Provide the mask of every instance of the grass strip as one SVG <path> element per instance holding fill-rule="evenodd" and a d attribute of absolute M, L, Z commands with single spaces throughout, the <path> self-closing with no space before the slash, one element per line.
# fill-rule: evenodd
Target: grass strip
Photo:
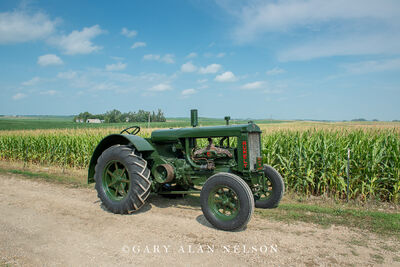
<path fill-rule="evenodd" d="M 394 236 L 400 240 L 400 213 L 389 213 L 377 211 L 362 210 L 339 207 L 325 207 L 309 204 L 282 203 L 278 208 L 266 210 L 256 209 L 256 213 L 265 218 L 270 218 L 279 221 L 288 222 L 302 221 L 302 222 L 318 224 L 324 227 L 329 227 L 333 225 L 338 225 L 367 230 L 381 235 Z"/>
<path fill-rule="evenodd" d="M 27 170 L 9 169 L 1 167 L 0 168 L 0 173 L 2 174 L 6 174 L 8 173 L 20 175 L 26 177 L 24 178 L 42 180 L 49 182 L 70 185 L 74 187 L 83 187 L 87 188 L 92 186 L 81 182 L 75 177 L 66 175 L 62 175 L 52 174 L 40 172 L 34 172 Z"/>

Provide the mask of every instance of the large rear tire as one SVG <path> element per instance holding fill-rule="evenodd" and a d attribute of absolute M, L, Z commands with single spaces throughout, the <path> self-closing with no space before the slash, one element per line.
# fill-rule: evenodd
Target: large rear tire
<path fill-rule="evenodd" d="M 284 193 L 284 184 L 282 176 L 272 167 L 268 165 L 264 165 L 263 169 L 266 179 L 266 186 L 268 189 L 264 192 L 259 193 L 259 199 L 256 199 L 255 204 L 255 208 L 265 208 L 263 209 L 272 208 L 276 208 L 278 205 Z"/>
<path fill-rule="evenodd" d="M 202 189 L 200 196 L 202 210 L 205 217 L 213 226 L 219 229 L 228 231 L 240 229 L 246 226 L 251 217 L 254 210 L 254 198 L 250 188 L 239 176 L 228 173 L 217 173 L 209 178 L 205 183 Z"/>
<path fill-rule="evenodd" d="M 149 180 L 150 172 L 147 166 L 147 162 L 142 158 L 136 154 L 134 149 L 125 145 L 114 145 L 105 150 L 98 159 L 95 169 L 95 173 L 94 177 L 96 183 L 95 187 L 102 202 L 107 209 L 116 214 L 125 214 L 130 213 L 139 209 L 143 206 L 150 193 L 150 189 L 151 181 Z"/>

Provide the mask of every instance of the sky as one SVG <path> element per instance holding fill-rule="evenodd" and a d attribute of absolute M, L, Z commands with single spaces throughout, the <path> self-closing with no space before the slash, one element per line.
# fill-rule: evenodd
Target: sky
<path fill-rule="evenodd" d="M 71 115 L 86 111 L 97 114 L 116 109 L 123 112 L 162 109 L 167 117 L 189 117 L 190 109 L 197 108 L 201 117 L 263 118 L 284 119 L 345 120 L 358 118 L 386 120 L 400 119 L 400 0 L 301 0 L 245 1 L 223 0 L 119 1 L 55 0 L 27 1 L 1 0 L 0 5 L 0 115 Z"/>

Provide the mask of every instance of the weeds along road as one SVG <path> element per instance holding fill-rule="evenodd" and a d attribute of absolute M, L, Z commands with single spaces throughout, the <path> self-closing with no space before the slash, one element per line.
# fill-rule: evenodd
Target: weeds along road
<path fill-rule="evenodd" d="M 157 266 L 161 265 L 188 266 L 238 266 L 287 265 L 306 266 L 321 265 L 399 265 L 399 246 L 394 239 L 384 238 L 371 233 L 335 226 L 325 229 L 317 225 L 301 223 L 290 224 L 268 220 L 254 215 L 246 230 L 237 232 L 226 232 L 214 229 L 205 221 L 199 205 L 191 198 L 173 200 L 152 196 L 140 212 L 130 215 L 115 215 L 103 209 L 94 189 L 79 188 L 36 180 L 29 180 L 17 175 L 0 174 L 0 265 L 43 266 Z"/>

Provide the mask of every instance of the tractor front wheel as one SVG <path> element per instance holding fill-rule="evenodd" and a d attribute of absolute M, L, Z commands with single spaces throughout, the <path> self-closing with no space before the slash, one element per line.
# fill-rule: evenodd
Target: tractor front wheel
<path fill-rule="evenodd" d="M 266 190 L 260 190 L 256 192 L 256 196 L 255 207 L 258 208 L 264 208 L 264 209 L 277 207 L 284 193 L 284 184 L 283 179 L 279 172 L 272 167 L 273 166 L 265 165 L 263 169 L 265 176 Z"/>
<path fill-rule="evenodd" d="M 150 173 L 145 160 L 135 153 L 134 149 L 125 145 L 114 145 L 105 150 L 98 159 L 95 169 L 95 187 L 102 202 L 107 209 L 116 214 L 126 214 L 140 209 L 144 204 L 150 192 L 150 187 L 151 183 L 149 179 Z"/>
<path fill-rule="evenodd" d="M 213 226 L 219 229 L 228 231 L 240 229 L 246 226 L 251 217 L 254 210 L 254 198 L 250 188 L 239 176 L 228 173 L 217 173 L 209 178 L 205 183 L 202 189 L 200 196 L 202 210 L 205 217 Z"/>

